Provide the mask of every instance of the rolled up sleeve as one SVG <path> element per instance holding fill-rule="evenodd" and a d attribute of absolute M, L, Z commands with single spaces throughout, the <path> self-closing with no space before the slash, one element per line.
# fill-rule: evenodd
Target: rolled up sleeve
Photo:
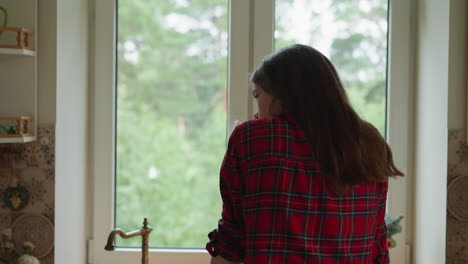
<path fill-rule="evenodd" d="M 218 222 L 218 228 L 212 231 L 208 236 L 210 240 L 205 247 L 212 256 L 220 256 L 229 261 L 236 262 L 242 261 L 244 257 L 244 224 L 242 214 L 242 185 L 238 146 L 239 146 L 239 133 L 236 128 L 230 137 L 227 150 L 220 170 L 220 192 L 223 203 L 222 214 L 221 218 Z"/>

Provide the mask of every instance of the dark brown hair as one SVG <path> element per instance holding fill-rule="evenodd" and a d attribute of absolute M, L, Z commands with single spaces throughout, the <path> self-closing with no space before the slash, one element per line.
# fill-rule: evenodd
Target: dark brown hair
<path fill-rule="evenodd" d="M 297 120 L 299 125 L 305 132 L 315 159 L 319 161 L 324 169 L 326 180 L 337 192 L 342 192 L 357 184 L 369 182 L 384 182 L 391 176 L 403 176 L 402 172 L 398 170 L 394 164 L 391 149 L 375 127 L 360 118 L 349 103 L 345 90 L 333 65 L 323 54 L 311 47 L 304 45 L 292 45 L 265 57 L 262 62 L 252 75 L 251 80 L 274 98 L 286 112 Z"/>

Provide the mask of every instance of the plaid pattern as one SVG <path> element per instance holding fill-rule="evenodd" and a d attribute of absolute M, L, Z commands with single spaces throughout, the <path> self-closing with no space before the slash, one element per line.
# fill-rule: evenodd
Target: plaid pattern
<path fill-rule="evenodd" d="M 228 147 L 220 172 L 220 187 L 223 203 L 222 218 L 218 224 L 218 228 L 209 234 L 210 241 L 205 247 L 212 256 L 220 255 L 227 260 L 249 264 L 294 264 L 315 263 L 319 264 L 389 263 L 388 250 L 386 244 L 386 228 L 384 219 L 387 190 L 387 182 L 362 184 L 338 196 L 329 188 L 320 172 L 320 165 L 312 159 L 304 133 L 289 115 L 248 121 L 236 127 L 229 140 Z"/>

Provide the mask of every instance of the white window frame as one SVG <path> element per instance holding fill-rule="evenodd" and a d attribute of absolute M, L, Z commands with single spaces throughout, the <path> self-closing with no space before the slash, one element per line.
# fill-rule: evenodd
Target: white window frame
<path fill-rule="evenodd" d="M 115 130 L 114 100 L 116 49 L 115 40 L 116 0 L 95 0 L 94 34 L 93 61 L 94 70 L 91 95 L 90 115 L 91 139 L 90 156 L 91 172 L 93 176 L 93 216 L 92 225 L 93 243 L 90 263 L 102 264 L 107 263 L 138 263 L 141 258 L 141 250 L 125 249 L 117 249 L 112 252 L 104 251 L 104 245 L 110 232 L 113 228 L 114 218 L 114 184 Z M 388 110 L 388 129 L 387 134 L 397 166 L 408 174 L 405 178 L 390 182 L 388 208 L 390 215 L 404 215 L 403 232 L 395 237 L 400 246 L 390 251 L 393 263 L 409 264 L 410 246 L 411 241 L 410 232 L 412 216 L 409 201 L 411 188 L 410 181 L 412 169 L 410 165 L 413 151 L 410 143 L 412 108 L 411 71 L 412 59 L 410 55 L 411 48 L 410 21 L 412 0 L 390 0 L 389 43 Z M 241 122 L 250 119 L 256 110 L 256 105 L 252 99 L 249 75 L 264 56 L 273 51 L 274 15 L 274 0 L 230 0 L 230 14 L 239 14 L 230 18 L 228 97 L 228 131 L 232 131 L 237 121 Z M 150 260 L 160 263 L 208 263 L 209 255 L 203 250 L 190 250 L 150 249 Z"/>
<path fill-rule="evenodd" d="M 89 262 L 98 264 L 113 263 L 138 263 L 141 258 L 141 250 L 135 249 L 122 249 L 118 248 L 110 252 L 104 250 L 104 246 L 110 232 L 114 227 L 114 196 L 115 132 L 115 100 L 116 30 L 116 0 L 100 0 L 95 2 L 94 67 L 94 77 L 92 94 L 91 119 L 91 171 L 94 180 L 93 193 L 93 221 L 91 250 Z M 233 110 L 228 113 L 228 129 L 232 129 L 236 120 L 241 122 L 247 120 L 249 116 L 249 100 L 251 96 L 248 86 L 248 73 L 244 70 L 250 66 L 249 49 L 251 45 L 249 28 L 251 3 L 247 1 L 230 1 L 229 6 L 230 13 L 237 13 L 236 17 L 230 15 L 229 62 L 229 86 L 228 107 Z M 149 260 L 156 260 L 162 264 L 169 263 L 174 264 L 181 263 L 208 263 L 210 258 L 205 250 L 176 249 L 150 249 Z M 164 228 L 155 226 L 154 228 Z"/>
<path fill-rule="evenodd" d="M 413 74 L 414 65 L 412 49 L 415 39 L 411 33 L 413 28 L 412 16 L 414 0 L 389 0 L 389 25 L 388 58 L 388 81 L 387 104 L 387 139 L 392 149 L 394 159 L 397 167 L 405 173 L 405 177 L 394 180 L 390 180 L 387 205 L 388 213 L 392 216 L 404 215 L 402 223 L 402 232 L 393 238 L 397 241 L 398 247 L 390 250 L 390 256 L 392 263 L 411 263 L 412 224 L 414 220 L 413 209 L 410 201 L 413 188 L 412 182 L 413 174 L 413 161 L 414 145 L 412 141 L 414 117 L 413 110 L 414 95 Z"/>

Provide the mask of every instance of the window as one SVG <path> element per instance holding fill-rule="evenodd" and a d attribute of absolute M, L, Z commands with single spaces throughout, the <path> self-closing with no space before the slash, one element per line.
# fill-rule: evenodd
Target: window
<path fill-rule="evenodd" d="M 221 205 L 218 192 L 218 171 L 225 151 L 227 115 L 228 19 L 229 2 L 225 0 L 179 1 L 164 0 L 147 2 L 120 0 L 118 4 L 117 51 L 116 160 L 115 225 L 126 230 L 137 229 L 145 216 L 156 227 L 150 237 L 150 247 L 179 247 L 192 248 L 201 247 L 207 240 L 207 232 L 219 217 Z M 140 240 L 119 240 L 117 246 L 139 246 Z"/>
<path fill-rule="evenodd" d="M 96 263 L 129 263 L 139 261 L 140 251 L 130 246 L 140 246 L 141 239 L 117 240 L 118 249 L 114 252 L 106 252 L 102 249 L 109 232 L 115 227 L 130 231 L 140 227 L 145 216 L 154 228 L 150 237 L 151 259 L 158 259 L 162 263 L 206 263 L 210 257 L 202 249 L 207 240 L 206 234 L 215 227 L 221 208 L 218 187 L 218 174 L 228 133 L 238 121 L 244 121 L 250 118 L 255 110 L 247 77 L 263 56 L 290 43 L 303 43 L 312 45 L 327 55 L 337 67 L 352 102 L 362 116 L 373 123 L 390 140 L 399 164 L 405 170 L 408 166 L 404 161 L 409 149 L 405 146 L 407 121 L 401 114 L 408 110 L 397 106 L 396 101 L 405 103 L 408 86 L 404 60 L 395 55 L 408 52 L 406 36 L 409 12 L 396 13 L 391 10 L 407 7 L 407 1 L 392 1 L 390 8 L 387 0 L 287 0 L 249 1 L 203 0 L 196 1 L 178 0 L 146 1 L 104 0 L 96 2 L 96 56 L 94 101 L 93 145 L 92 154 L 94 158 L 94 242 Z M 390 199 L 390 213 L 406 214 L 406 191 L 400 191 L 394 200 Z M 390 16 L 389 48 L 387 51 L 387 22 Z M 404 250 L 396 255 L 404 262 Z M 401 241 L 405 241 L 407 234 L 401 234 Z"/>

